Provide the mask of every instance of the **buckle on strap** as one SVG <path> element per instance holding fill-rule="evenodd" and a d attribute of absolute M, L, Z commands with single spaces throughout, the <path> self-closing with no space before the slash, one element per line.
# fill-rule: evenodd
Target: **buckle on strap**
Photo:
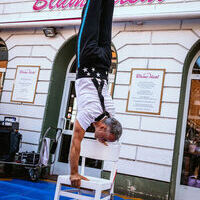
<path fill-rule="evenodd" d="M 105 117 L 106 117 L 110 118 L 110 114 L 106 111 L 105 112 L 101 114 L 96 118 L 95 117 L 95 121 L 99 121 L 103 119 Z"/>

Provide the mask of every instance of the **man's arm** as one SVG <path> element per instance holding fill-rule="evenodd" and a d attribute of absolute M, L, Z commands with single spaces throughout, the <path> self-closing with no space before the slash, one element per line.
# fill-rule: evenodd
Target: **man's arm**
<path fill-rule="evenodd" d="M 81 126 L 78 121 L 77 119 L 75 122 L 75 124 L 74 131 L 71 145 L 70 152 L 70 160 L 71 176 L 70 174 L 71 185 L 75 187 L 80 187 L 81 179 L 85 180 L 89 180 L 88 179 L 82 176 L 78 173 L 78 164 L 80 156 L 81 143 L 85 133 L 85 131 Z"/>

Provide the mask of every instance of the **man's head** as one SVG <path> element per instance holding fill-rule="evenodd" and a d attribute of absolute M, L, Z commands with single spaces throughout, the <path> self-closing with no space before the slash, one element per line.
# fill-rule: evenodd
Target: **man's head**
<path fill-rule="evenodd" d="M 122 127 L 120 122 L 114 118 L 108 118 L 104 119 L 95 123 L 94 122 L 95 132 L 95 138 L 99 140 L 100 142 L 104 142 L 108 141 L 109 142 L 113 142 L 117 140 L 121 137 L 122 131 Z"/>

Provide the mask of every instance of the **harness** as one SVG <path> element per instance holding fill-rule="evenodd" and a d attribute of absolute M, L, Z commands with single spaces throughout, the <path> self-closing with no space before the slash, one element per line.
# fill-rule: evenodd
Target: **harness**
<path fill-rule="evenodd" d="M 100 83 L 98 82 L 96 78 L 92 78 L 92 81 L 97 90 L 97 91 L 101 105 L 103 112 L 103 113 L 98 116 L 95 120 L 95 121 L 99 121 L 102 120 L 106 115 L 109 119 L 110 118 L 110 114 L 106 111 L 104 102 L 104 98 L 102 94 L 102 90 L 104 85 L 104 80 L 102 79 L 101 78 Z"/>

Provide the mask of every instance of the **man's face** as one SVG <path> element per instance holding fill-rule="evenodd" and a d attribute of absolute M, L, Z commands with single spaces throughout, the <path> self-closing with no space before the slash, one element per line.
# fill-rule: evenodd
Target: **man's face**
<path fill-rule="evenodd" d="M 117 139 L 115 139 L 115 135 L 111 133 L 110 134 L 110 129 L 103 121 L 99 121 L 95 126 L 95 137 L 98 141 L 102 143 L 109 142 L 113 142 Z"/>

